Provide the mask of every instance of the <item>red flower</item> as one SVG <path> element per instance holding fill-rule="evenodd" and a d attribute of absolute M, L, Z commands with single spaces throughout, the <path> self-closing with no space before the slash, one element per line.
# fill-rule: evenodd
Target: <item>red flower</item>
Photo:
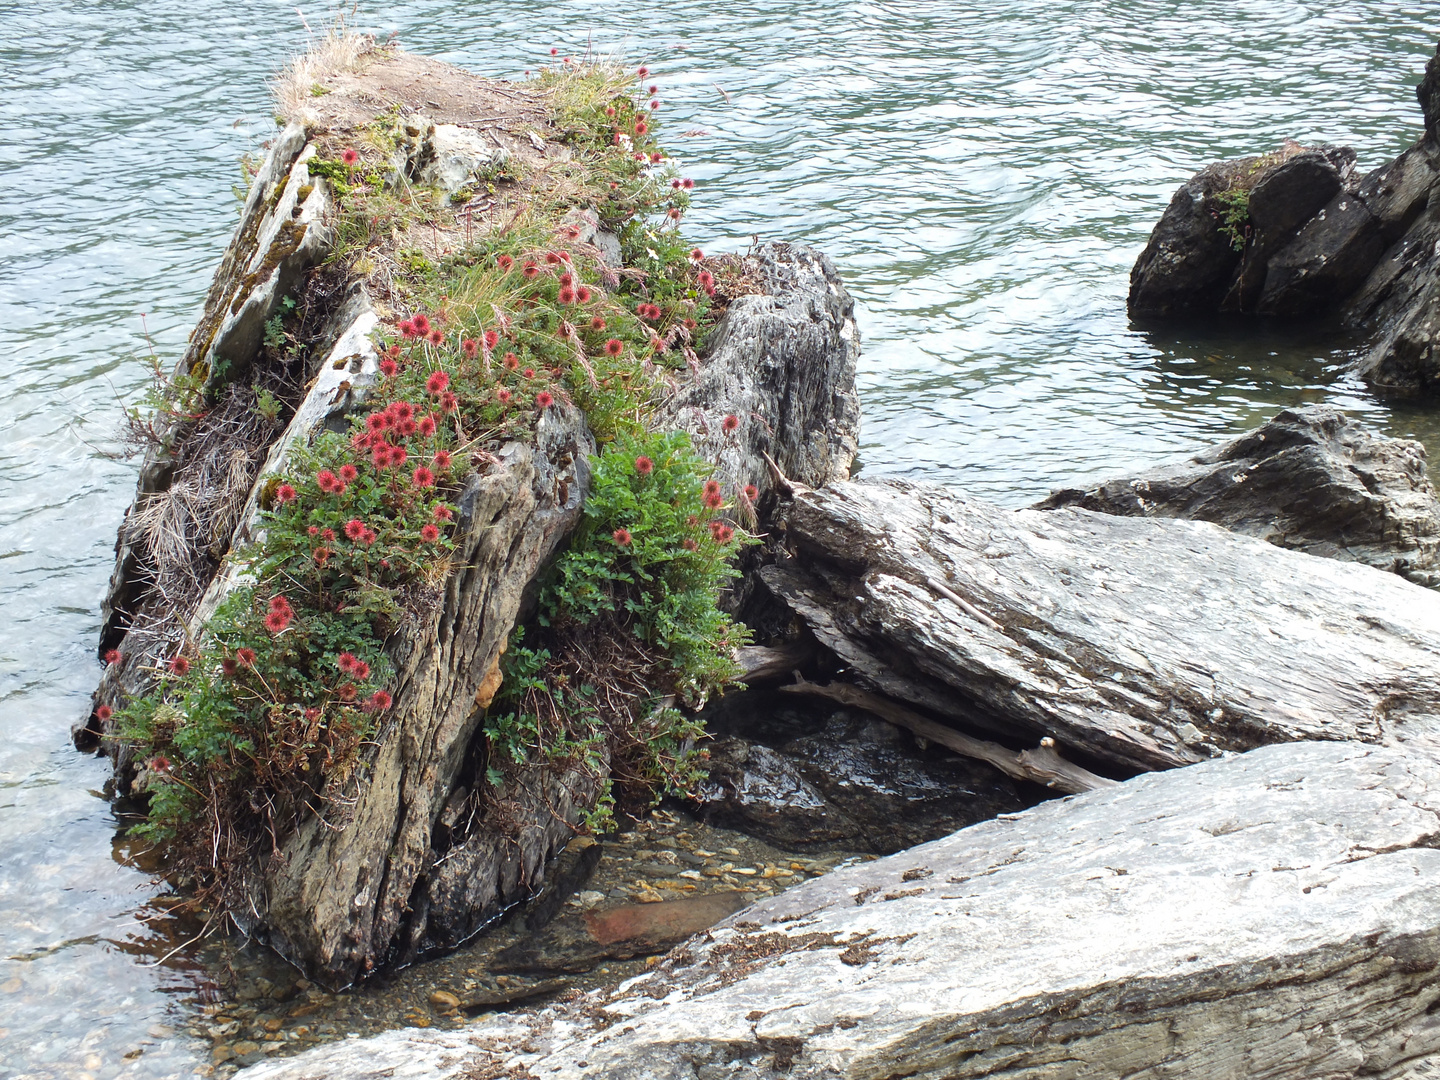
<path fill-rule="evenodd" d="M 472 359 L 477 355 L 479 348 L 478 343 L 475 339 L 469 338 L 464 338 L 461 344 L 462 350 L 467 357 Z"/>
<path fill-rule="evenodd" d="M 380 443 L 373 448 L 372 453 L 372 463 L 376 468 L 381 469 L 388 467 L 390 459 L 391 446 L 386 443 Z"/>
<path fill-rule="evenodd" d="M 678 222 L 682 216 L 682 211 L 678 208 L 672 208 L 667 211 L 667 217 L 674 221 Z"/>
<path fill-rule="evenodd" d="M 342 160 L 346 166 L 354 166 L 359 160 L 359 155 L 357 151 L 352 148 L 346 148 L 342 154 Z"/>
<path fill-rule="evenodd" d="M 608 117 L 613 117 L 615 114 L 615 110 L 613 106 L 607 106 L 605 110 L 605 115 Z"/>
<path fill-rule="evenodd" d="M 619 339 L 611 338 L 605 343 L 605 351 L 609 356 L 618 357 L 623 352 L 623 344 Z"/>
<path fill-rule="evenodd" d="M 660 109 L 660 102 L 657 100 L 652 100 L 649 106 L 652 111 Z"/>
<path fill-rule="evenodd" d="M 439 530 L 434 524 L 427 524 L 421 528 L 420 533 L 422 540 L 428 543 L 432 543 L 438 540 L 440 535 Z"/>
<path fill-rule="evenodd" d="M 392 344 L 387 351 L 387 355 L 392 359 L 398 359 L 401 353 L 401 347 L 397 344 Z"/>
<path fill-rule="evenodd" d="M 399 371 L 398 365 L 395 360 L 388 357 L 381 360 L 379 364 L 379 368 L 382 374 L 387 378 L 394 377 Z"/>
<path fill-rule="evenodd" d="M 434 394 L 438 394 L 447 389 L 450 381 L 448 374 L 442 371 L 436 371 L 431 373 L 427 380 L 426 387 L 429 393 Z"/>
<path fill-rule="evenodd" d="M 347 538 L 353 541 L 358 541 L 364 534 L 366 527 L 362 520 L 358 519 L 352 519 L 345 524 L 344 531 Z"/>
<path fill-rule="evenodd" d="M 222 672 L 227 676 L 234 676 L 238 671 L 239 666 L 236 660 L 230 657 L 224 657 L 221 662 Z"/>
<path fill-rule="evenodd" d="M 254 650 L 248 647 L 242 647 L 236 650 L 235 658 L 238 664 L 243 667 L 252 668 L 255 662 L 256 656 Z"/>
<path fill-rule="evenodd" d="M 358 470 L 353 464 L 347 463 L 340 467 L 339 474 L 341 480 L 348 483 L 356 480 L 358 476 Z"/>
<path fill-rule="evenodd" d="M 356 658 L 352 666 L 352 673 L 355 678 L 362 680 L 367 679 L 370 673 L 370 669 L 369 664 Z"/>
<path fill-rule="evenodd" d="M 347 682 L 338 688 L 336 692 L 338 698 L 344 702 L 354 702 L 359 692 L 353 683 Z"/>
<path fill-rule="evenodd" d="M 374 544 L 378 538 L 378 533 L 367 526 L 361 538 L 361 542 L 368 547 Z M 388 564 L 382 561 L 382 565 L 388 566 Z"/>
<path fill-rule="evenodd" d="M 321 546 L 312 550 L 312 557 L 317 566 L 323 568 L 328 564 L 328 560 L 332 553 L 328 548 Z"/>
<path fill-rule="evenodd" d="M 293 486 L 286 484 L 282 484 L 275 490 L 275 498 L 276 502 L 282 505 L 294 501 L 297 497 L 297 493 Z"/>
<path fill-rule="evenodd" d="M 367 703 L 366 708 L 371 711 L 376 712 L 381 712 L 390 708 L 393 700 L 390 694 L 383 690 L 377 690 L 371 696 Z"/>
<path fill-rule="evenodd" d="M 606 327 L 606 322 L 604 318 L 599 316 L 594 316 L 590 321 L 590 328 L 595 331 L 603 331 Z"/>
<path fill-rule="evenodd" d="M 720 497 L 722 490 L 722 486 L 719 481 L 711 479 L 705 482 L 703 488 L 703 493 L 705 497 Z"/>
<path fill-rule="evenodd" d="M 307 530 L 307 534 L 312 537 L 318 536 L 320 531 L 318 526 L 314 525 L 310 525 Z"/>
<path fill-rule="evenodd" d="M 672 179 L 671 184 L 672 189 L 676 190 L 680 189 L 681 184 L 679 179 Z"/>
<path fill-rule="evenodd" d="M 562 261 L 559 255 L 554 252 L 548 252 L 545 257 L 546 263 L 550 265 L 559 265 Z"/>
<path fill-rule="evenodd" d="M 572 304 L 576 301 L 576 293 L 574 289 L 569 286 L 564 286 L 559 291 L 558 298 L 558 302 L 565 305 Z"/>
<path fill-rule="evenodd" d="M 553 404 L 554 400 L 553 396 L 547 391 L 541 391 L 536 397 L 535 402 L 537 407 L 543 410 L 548 408 Z"/>
<path fill-rule="evenodd" d="M 443 412 L 449 413 L 457 411 L 458 407 L 458 397 L 453 393 L 448 391 L 440 396 L 440 404 Z"/>
<path fill-rule="evenodd" d="M 106 651 L 103 657 L 104 661 L 107 665 L 113 665 L 121 663 L 123 658 L 122 653 L 117 649 L 113 648 Z"/>
<path fill-rule="evenodd" d="M 502 271 L 507 272 L 513 267 L 514 263 L 513 257 L 507 254 L 502 254 L 497 257 L 497 265 Z"/>
<path fill-rule="evenodd" d="M 727 434 L 732 433 L 737 430 L 740 425 L 739 417 L 733 414 L 726 416 L 722 422 L 722 430 Z"/>
<path fill-rule="evenodd" d="M 412 472 L 412 482 L 414 487 L 419 488 L 428 488 L 434 485 L 434 475 L 429 468 L 423 466 L 419 466 Z"/>
<path fill-rule="evenodd" d="M 443 470 L 450 468 L 452 461 L 452 456 L 450 452 L 445 450 L 437 450 L 434 456 L 433 461 L 436 468 Z"/>
<path fill-rule="evenodd" d="M 438 346 L 444 343 L 444 334 L 438 327 L 430 331 L 427 338 L 430 344 Z"/>
<path fill-rule="evenodd" d="M 95 715 L 98 720 L 103 723 L 109 721 L 113 715 L 113 711 L 110 706 L 102 704 L 96 707 L 95 711 Z"/>
<path fill-rule="evenodd" d="M 288 599 L 282 594 L 277 594 L 270 599 L 268 608 L 272 611 L 277 611 L 289 613 L 292 609 Z"/>
<path fill-rule="evenodd" d="M 557 47 L 552 47 L 550 50 L 550 54 L 553 56 L 558 54 L 559 51 Z"/>
<path fill-rule="evenodd" d="M 572 286 L 574 283 L 574 279 L 572 274 L 567 272 L 560 275 L 557 282 L 562 286 Z"/>
<path fill-rule="evenodd" d="M 560 262 L 568 265 L 572 259 L 568 251 L 560 250 L 555 253 Z M 572 239 L 575 235 L 579 235 L 576 233 L 571 233 Z"/>
<path fill-rule="evenodd" d="M 588 286 L 580 285 L 575 289 L 576 299 L 581 303 L 588 303 L 592 297 L 592 293 Z"/>
<path fill-rule="evenodd" d="M 508 370 L 513 371 L 519 369 L 519 362 L 518 358 L 514 352 L 507 352 L 503 358 L 503 366 Z"/>
<path fill-rule="evenodd" d="M 620 546 L 624 547 L 630 545 L 632 541 L 632 537 L 629 531 L 622 527 L 615 529 L 612 535 L 613 540 Z"/>
<path fill-rule="evenodd" d="M 664 156 L 663 152 L 655 151 L 648 156 L 651 163 L 658 163 L 663 160 Z"/>
<path fill-rule="evenodd" d="M 317 474 L 316 481 L 319 488 L 325 492 L 329 492 L 340 481 L 330 469 L 322 469 Z"/>
<path fill-rule="evenodd" d="M 393 420 L 401 420 L 413 418 L 415 411 L 414 406 L 406 401 L 400 400 L 391 403 L 386 410 Z"/>
<path fill-rule="evenodd" d="M 320 718 L 321 712 L 320 708 L 310 707 L 305 709 L 303 714 L 304 718 L 307 722 L 312 722 Z"/>
<path fill-rule="evenodd" d="M 501 405 L 507 405 L 513 396 L 511 391 L 507 388 L 502 387 L 497 390 L 497 399 Z"/>
<path fill-rule="evenodd" d="M 147 761 L 147 766 L 151 771 L 160 772 L 167 772 L 171 770 L 172 764 L 169 759 L 161 755 L 157 755 Z"/>
<path fill-rule="evenodd" d="M 658 336 L 652 335 L 650 343 L 652 350 L 657 353 L 662 353 L 666 351 L 666 344 L 664 340 Z"/>
<path fill-rule="evenodd" d="M 453 518 L 453 512 L 450 507 L 442 504 L 436 506 L 433 511 L 434 518 L 438 521 L 451 521 Z"/>
<path fill-rule="evenodd" d="M 682 325 L 688 330 L 693 331 L 698 328 L 698 323 L 692 318 L 687 317 L 682 321 Z"/>
<path fill-rule="evenodd" d="M 752 484 L 747 484 L 744 489 L 744 493 L 745 497 L 748 501 L 753 503 L 758 498 L 759 492 L 757 487 Z"/>
<path fill-rule="evenodd" d="M 707 270 L 702 270 L 698 276 L 699 283 L 704 287 L 708 287 L 713 286 L 714 282 L 713 275 Z"/>
<path fill-rule="evenodd" d="M 716 538 L 721 544 L 730 542 L 734 534 L 733 528 L 727 525 L 724 525 L 717 531 Z"/>
<path fill-rule="evenodd" d="M 333 529 L 325 528 L 320 535 L 322 539 L 327 542 L 335 541 L 336 535 Z"/>
<path fill-rule="evenodd" d="M 687 190 L 693 189 L 695 185 L 695 181 L 690 178 L 684 178 L 682 181 L 682 187 Z"/>
<path fill-rule="evenodd" d="M 648 123 L 643 119 L 637 119 L 634 124 L 634 130 L 637 135 L 645 135 L 648 131 Z"/>
<path fill-rule="evenodd" d="M 703 502 L 706 507 L 713 509 L 717 509 L 723 506 L 723 496 L 717 492 L 712 494 L 707 493 L 703 498 Z"/>
<path fill-rule="evenodd" d="M 694 248 L 690 254 L 691 259 L 698 262 L 704 258 L 703 252 L 699 248 Z"/>
<path fill-rule="evenodd" d="M 418 422 L 417 427 L 420 434 L 427 437 L 432 436 L 435 432 L 437 425 L 435 417 L 431 415 L 427 415 Z"/>
<path fill-rule="evenodd" d="M 532 368 L 527 368 L 523 370 L 522 375 L 525 379 L 533 379 L 535 376 L 535 370 Z"/>
<path fill-rule="evenodd" d="M 643 66 L 638 69 L 638 77 L 642 79 L 650 73 L 648 67 Z"/>
<path fill-rule="evenodd" d="M 347 651 L 340 654 L 336 659 L 336 666 L 343 672 L 348 674 L 353 668 L 357 658 L 351 653 Z"/>
<path fill-rule="evenodd" d="M 390 450 L 388 467 L 397 468 L 404 466 L 408 458 L 408 451 L 402 446 L 392 446 Z"/>
<path fill-rule="evenodd" d="M 397 323 L 397 328 L 403 337 L 408 339 L 419 336 L 418 332 L 415 327 L 413 320 L 405 319 Z"/>
<path fill-rule="evenodd" d="M 713 538 L 718 539 L 719 532 L 724 526 L 724 522 L 718 519 L 713 519 L 708 524 L 709 530 Z"/>
<path fill-rule="evenodd" d="M 385 412 L 373 412 L 366 417 L 366 426 L 372 432 L 378 433 L 383 431 L 389 427 L 391 423 L 390 417 Z"/>
<path fill-rule="evenodd" d="M 185 656 L 176 656 L 169 661 L 168 668 L 173 675 L 182 676 L 188 674 L 190 667 L 190 662 Z"/>
<path fill-rule="evenodd" d="M 646 456 L 642 455 L 635 458 L 634 465 L 637 473 L 641 475 L 648 475 L 653 471 L 654 465 L 653 460 Z"/>
<path fill-rule="evenodd" d="M 651 85 L 648 90 L 649 94 L 653 95 L 658 93 L 658 85 Z"/>
<path fill-rule="evenodd" d="M 527 261 L 524 266 L 522 272 L 525 278 L 532 280 L 538 276 L 540 272 L 539 267 L 533 262 Z"/>
<path fill-rule="evenodd" d="M 418 336 L 423 336 L 428 334 L 431 329 L 431 325 L 427 316 L 423 314 L 418 314 L 413 317 L 411 321 L 415 331 Z"/>

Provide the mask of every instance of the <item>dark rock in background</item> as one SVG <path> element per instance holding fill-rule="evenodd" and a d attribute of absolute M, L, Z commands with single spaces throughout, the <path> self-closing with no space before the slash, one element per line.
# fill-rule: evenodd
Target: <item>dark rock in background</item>
<path fill-rule="evenodd" d="M 1071 506 L 1125 516 L 1186 518 L 1213 522 L 1231 530 L 1316 555 L 1359 562 L 1397 573 L 1423 586 L 1440 585 L 1440 503 L 1427 474 L 1425 449 L 1419 443 L 1371 435 L 1335 408 L 1317 405 L 1281 412 L 1272 421 L 1229 442 L 1137 476 L 1110 480 L 1088 488 L 1061 489 L 1036 505 L 1036 510 Z"/>

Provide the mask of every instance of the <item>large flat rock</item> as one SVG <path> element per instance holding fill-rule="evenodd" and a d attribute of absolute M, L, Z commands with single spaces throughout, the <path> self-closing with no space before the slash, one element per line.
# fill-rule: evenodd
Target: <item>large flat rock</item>
<path fill-rule="evenodd" d="M 477 1024 L 466 1047 L 455 1032 L 424 1039 L 412 1031 L 343 1044 L 248 1070 L 250 1080 L 417 1075 L 448 1077 L 761 1078 L 1004 1077 L 1008 1080 L 1090 1078 L 1421 1078 L 1440 1072 L 1440 889 L 1440 764 L 1434 746 L 1374 747 L 1353 743 L 1298 743 L 1156 774 L 977 825 L 918 848 L 817 879 L 738 913 L 627 985 L 536 1014 Z"/>
<path fill-rule="evenodd" d="M 1379 741 L 1440 728 L 1440 597 L 1391 573 L 1281 549 L 1203 522 L 1116 517 L 1077 509 L 1008 511 L 936 487 L 896 482 L 843 482 L 797 494 L 785 511 L 781 560 L 759 571 L 766 584 L 847 668 L 846 679 L 952 722 L 1028 746 L 1048 735 L 1067 753 L 1117 772 L 1165 768 L 1268 743 L 1306 739 Z"/>

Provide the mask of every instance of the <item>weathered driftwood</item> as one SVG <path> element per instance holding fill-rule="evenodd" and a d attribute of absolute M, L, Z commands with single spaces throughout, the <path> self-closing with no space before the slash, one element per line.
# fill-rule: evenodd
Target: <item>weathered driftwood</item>
<path fill-rule="evenodd" d="M 1063 759 L 1054 749 L 1054 740 L 1047 737 L 1034 750 L 1014 751 L 995 743 L 972 738 L 875 694 L 845 683 L 817 684 L 801 680 L 779 689 L 785 692 L 821 697 L 870 712 L 929 741 L 965 756 L 987 762 L 1013 778 L 1040 784 L 1060 792 L 1074 794 L 1114 785 L 1116 781 L 1095 774 Z"/>
<path fill-rule="evenodd" d="M 1113 517 L 1081 510 L 1006 511 L 933 487 L 895 482 L 843 482 L 797 494 L 782 510 L 783 550 L 758 577 L 850 671 L 844 677 L 904 705 L 1024 747 L 1051 736 L 1066 756 L 1108 771 L 1162 769 L 1266 743 L 1302 739 L 1354 739 L 1373 742 L 1440 729 L 1440 596 L 1372 568 L 1287 551 L 1201 522 Z M 963 607 L 930 588 L 932 579 L 967 602 Z"/>
<path fill-rule="evenodd" d="M 327 1047 L 251 1069 L 254 1080 L 515 1075 L 660 1080 L 715 1076 L 852 1080 L 892 1077 L 1064 1080 L 1106 1076 L 1179 1077 L 1263 1076 L 1276 1080 L 1363 1076 L 1413 1080 L 1435 1075 L 1440 1045 L 1432 1014 L 1440 997 L 1440 853 L 1434 849 L 1440 774 L 1433 746 L 1377 748 L 1353 743 L 1300 743 L 1161 773 L 975 825 L 927 845 L 821 877 L 739 912 L 638 979 L 529 1016 L 494 1017 L 461 1033 L 401 1031 Z"/>
<path fill-rule="evenodd" d="M 1204 520 L 1285 547 L 1313 554 L 1359 562 L 1399 574 L 1418 584 L 1432 586 L 1440 582 L 1440 503 L 1428 475 L 1425 448 L 1417 442 L 1373 436 L 1332 406 L 1313 405 L 1280 412 L 1274 419 L 1236 439 L 1134 477 L 1116 478 L 1088 488 L 1059 489 L 1036 505 L 1037 510 L 1071 506 L 1112 514 Z"/>

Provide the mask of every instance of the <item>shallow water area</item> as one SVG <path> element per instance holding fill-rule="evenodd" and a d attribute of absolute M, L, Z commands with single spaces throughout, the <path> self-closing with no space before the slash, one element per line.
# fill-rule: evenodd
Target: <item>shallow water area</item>
<path fill-rule="evenodd" d="M 705 251 L 744 251 L 752 237 L 809 241 L 835 258 L 859 304 L 864 472 L 932 479 L 1007 505 L 1024 505 L 1054 487 L 1121 473 L 1212 443 L 1300 401 L 1331 401 L 1383 432 L 1440 444 L 1439 412 L 1419 403 L 1382 403 L 1343 373 L 1357 345 L 1309 328 L 1147 330 L 1129 326 L 1123 307 L 1130 266 L 1175 187 L 1201 164 L 1295 139 L 1352 144 L 1368 170 L 1410 145 L 1421 129 L 1413 88 L 1434 45 L 1432 10 L 1368 0 L 1347 6 L 1250 0 L 1113 6 L 1012 0 L 972 6 L 911 1 L 804 5 L 790 2 L 545 5 L 376 3 L 356 21 L 411 48 L 506 78 L 593 45 L 655 69 L 666 142 L 699 184 L 686 232 Z M 273 133 L 265 81 L 306 39 L 292 5 L 137 0 L 127 4 L 0 2 L 0 82 L 13 118 L 0 151 L 0 345 L 13 367 L 0 398 L 0 600 L 8 617 L 0 666 L 0 1077 L 186 1077 L 215 1066 L 211 1017 L 228 974 L 220 953 L 185 945 L 191 930 L 170 918 L 104 796 L 105 762 L 74 753 L 67 740 L 96 680 L 95 640 L 116 530 L 133 490 L 136 462 L 116 457 L 120 407 L 142 391 L 152 350 L 167 369 L 179 354 L 237 214 L 238 159 Z M 335 1033 L 403 1020 L 427 1002 L 434 965 L 422 965 L 353 1001 Z"/>

